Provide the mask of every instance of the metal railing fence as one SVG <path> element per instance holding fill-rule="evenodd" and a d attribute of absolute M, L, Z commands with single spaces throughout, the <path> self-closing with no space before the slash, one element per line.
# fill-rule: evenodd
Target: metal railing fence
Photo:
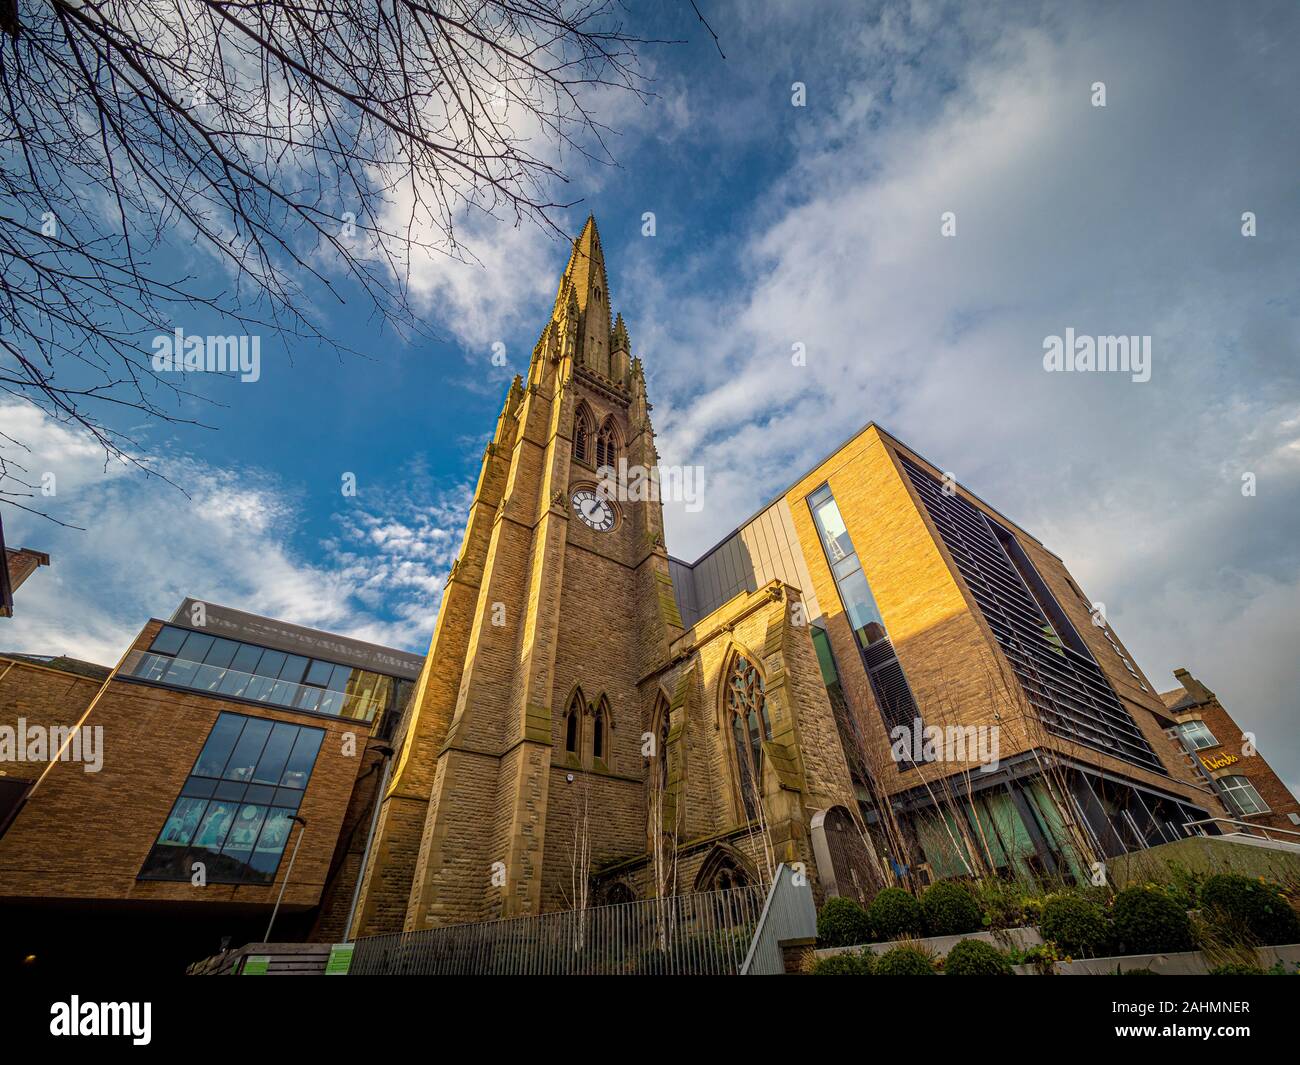
<path fill-rule="evenodd" d="M 355 975 L 737 975 L 748 953 L 768 892 L 765 887 L 753 886 L 713 892 L 683 895 L 477 923 L 358 938 L 350 970 Z"/>

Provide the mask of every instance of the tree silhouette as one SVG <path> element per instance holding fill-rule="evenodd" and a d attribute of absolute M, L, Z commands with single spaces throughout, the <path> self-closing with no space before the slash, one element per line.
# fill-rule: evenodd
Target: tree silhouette
<path fill-rule="evenodd" d="M 200 425 L 180 412 L 185 378 L 155 371 L 149 338 L 173 331 L 178 313 L 215 313 L 241 330 L 341 354 L 311 297 L 339 300 L 359 289 L 379 327 L 409 337 L 425 329 L 406 296 L 413 253 L 473 259 L 460 234 L 475 215 L 560 231 L 552 215 L 569 204 L 551 199 L 573 157 L 613 163 L 595 107 L 606 94 L 650 95 L 637 52 L 650 41 L 627 32 L 618 0 L 60 0 L 0 0 L 0 389 L 93 436 L 110 460 L 155 472 L 124 424 L 140 417 Z M 0 497 L 12 503 L 34 493 L 20 455 L 27 448 L 0 427 Z M 205 269 L 177 267 L 177 248 L 196 254 Z M 198 281 L 213 273 L 225 279 L 219 292 Z"/>

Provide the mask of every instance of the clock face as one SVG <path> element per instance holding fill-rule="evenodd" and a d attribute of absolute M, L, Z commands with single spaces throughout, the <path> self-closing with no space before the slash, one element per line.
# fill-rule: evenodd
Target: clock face
<path fill-rule="evenodd" d="M 615 514 L 612 505 L 606 500 L 597 495 L 593 489 L 583 488 L 574 492 L 571 498 L 573 508 L 578 517 L 588 526 L 597 532 L 609 532 L 615 525 Z"/>

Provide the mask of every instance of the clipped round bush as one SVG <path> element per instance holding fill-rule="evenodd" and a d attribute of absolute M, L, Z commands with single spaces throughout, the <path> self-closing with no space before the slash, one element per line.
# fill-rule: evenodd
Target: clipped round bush
<path fill-rule="evenodd" d="M 849 951 L 817 959 L 809 971 L 811 975 L 872 975 L 875 958 L 868 952 Z"/>
<path fill-rule="evenodd" d="M 940 881 L 927 888 L 920 899 L 925 921 L 930 935 L 958 935 L 980 930 L 983 922 L 982 911 L 970 891 L 963 885 L 949 881 Z"/>
<path fill-rule="evenodd" d="M 886 940 L 908 935 L 921 936 L 925 934 L 925 920 L 921 904 L 908 892 L 900 888 L 890 887 L 879 892 L 868 907 L 866 912 L 873 931 L 878 939 Z"/>
<path fill-rule="evenodd" d="M 1074 957 L 1088 957 L 1097 956 L 1104 951 L 1109 937 L 1109 930 L 1105 914 L 1101 906 L 1087 899 L 1073 895 L 1060 895 L 1049 898 L 1043 906 L 1039 922 L 1039 930 L 1044 939 L 1053 942 L 1062 953 Z"/>
<path fill-rule="evenodd" d="M 1264 971 L 1257 966 L 1241 963 L 1227 963 L 1211 968 L 1209 975 L 1216 976 L 1247 975 L 1265 975 Z"/>
<path fill-rule="evenodd" d="M 1207 878 L 1200 889 L 1200 902 L 1208 920 L 1222 928 L 1244 931 L 1259 944 L 1268 945 L 1300 943 L 1300 918 L 1275 885 L 1237 874 L 1216 874 Z"/>
<path fill-rule="evenodd" d="M 1185 909 L 1168 895 L 1157 889 L 1142 887 L 1131 887 L 1120 892 L 1116 897 L 1112 912 L 1112 926 L 1114 939 L 1120 952 L 1126 954 L 1137 954 L 1175 952 L 1192 950 L 1194 946 L 1189 917 Z"/>
<path fill-rule="evenodd" d="M 914 947 L 900 946 L 885 952 L 877 957 L 874 968 L 874 974 L 880 976 L 923 975 L 935 975 L 932 963 L 926 955 Z"/>
<path fill-rule="evenodd" d="M 824 946 L 851 946 L 871 942 L 873 938 L 871 924 L 866 910 L 853 899 L 833 895 L 825 901 L 818 914 L 817 923 L 817 935 L 819 943 Z"/>
<path fill-rule="evenodd" d="M 1014 975 L 1011 965 L 1005 954 L 986 942 L 973 939 L 963 939 L 953 946 L 946 958 L 944 969 L 946 975 L 970 975 L 974 976 L 993 975 Z"/>

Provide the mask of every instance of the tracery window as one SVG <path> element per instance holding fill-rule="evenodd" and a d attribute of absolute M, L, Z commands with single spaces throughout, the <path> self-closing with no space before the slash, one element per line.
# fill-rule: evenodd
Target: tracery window
<path fill-rule="evenodd" d="M 763 680 L 756 666 L 737 651 L 730 660 L 725 687 L 727 708 L 731 723 L 742 803 L 747 817 L 752 820 L 758 815 L 757 802 L 761 787 L 762 742 L 773 737 L 766 707 Z"/>
<path fill-rule="evenodd" d="M 724 848 L 718 847 L 711 852 L 702 865 L 696 879 L 694 890 L 698 892 L 729 891 L 749 886 L 753 881 L 739 859 Z"/>

